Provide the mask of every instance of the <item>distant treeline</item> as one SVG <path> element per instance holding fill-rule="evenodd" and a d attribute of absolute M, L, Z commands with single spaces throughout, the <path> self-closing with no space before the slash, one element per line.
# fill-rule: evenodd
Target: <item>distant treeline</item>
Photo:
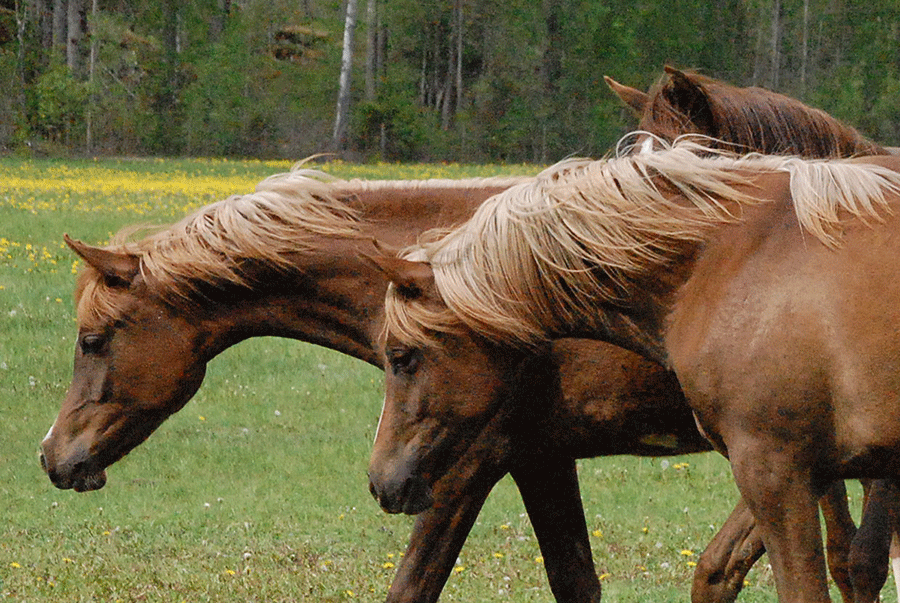
<path fill-rule="evenodd" d="M 183 3 L 176 0 L 0 0 L 0 150 L 52 154 L 196 155 L 297 158 L 332 149 L 357 159 L 549 162 L 571 155 L 603 155 L 635 122 L 602 81 L 604 74 L 641 89 L 653 84 L 666 63 L 741 85 L 759 85 L 785 93 L 832 113 L 885 145 L 900 145 L 900 4 L 895 0 L 442 0 L 197 0 Z M 334 129 L 348 3 L 355 20 L 348 134 L 336 144 Z"/>

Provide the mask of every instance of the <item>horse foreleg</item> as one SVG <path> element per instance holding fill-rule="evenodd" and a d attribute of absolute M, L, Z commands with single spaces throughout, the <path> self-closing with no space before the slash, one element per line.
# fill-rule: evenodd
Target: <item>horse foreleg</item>
<path fill-rule="evenodd" d="M 851 574 L 857 603 L 872 603 L 879 600 L 880 592 L 886 582 L 892 535 L 892 521 L 891 506 L 897 504 L 897 491 L 889 480 L 872 480 L 868 486 L 861 523 L 851 548 Z"/>
<path fill-rule="evenodd" d="M 900 539 L 898 539 L 898 532 L 896 526 L 895 528 L 892 537 L 890 549 L 890 559 L 892 571 L 894 577 L 894 581 L 897 594 L 897 600 L 900 601 Z"/>
<path fill-rule="evenodd" d="M 780 603 L 821 603 L 830 602 L 828 591 L 823 546 L 818 514 L 818 498 L 815 494 L 810 471 L 796 460 L 805 457 L 804 451 L 792 450 L 784 442 L 750 441 L 728 442 L 728 449 L 735 480 L 741 493 L 757 522 L 757 528 L 767 550 L 775 579 Z"/>
<path fill-rule="evenodd" d="M 730 603 L 736 599 L 743 586 L 745 578 L 751 567 L 765 551 L 763 542 L 755 530 L 755 519 L 743 500 L 740 500 L 725 523 L 701 555 L 695 568 L 691 594 L 692 603 Z"/>
<path fill-rule="evenodd" d="M 457 560 L 462 547 L 489 493 L 505 472 L 492 468 L 476 479 L 469 475 L 455 475 L 453 470 L 435 485 L 433 493 L 435 505 L 417 516 L 406 552 L 400 564 L 386 599 L 387 603 L 434 603 L 438 600 L 442 590 Z"/>
<path fill-rule="evenodd" d="M 826 529 L 826 544 L 827 562 L 830 574 L 841 594 L 844 603 L 860 603 L 866 599 L 856 599 L 854 591 L 854 584 L 851 578 L 851 547 L 858 530 L 849 512 L 845 482 L 839 480 L 834 482 L 819 501 L 823 516 Z"/>
<path fill-rule="evenodd" d="M 594 566 L 579 488 L 575 459 L 545 458 L 511 471 L 524 502 L 539 544 L 551 589 L 558 603 L 600 603 L 601 587 Z"/>

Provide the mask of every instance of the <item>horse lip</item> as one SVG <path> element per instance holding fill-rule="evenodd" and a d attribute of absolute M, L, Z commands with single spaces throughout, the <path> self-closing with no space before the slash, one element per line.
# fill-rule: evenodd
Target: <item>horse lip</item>
<path fill-rule="evenodd" d="M 407 479 L 394 495 L 377 488 L 370 480 L 370 491 L 385 513 L 393 514 L 403 513 L 410 515 L 416 515 L 430 508 L 434 503 L 431 488 L 425 479 L 420 476 L 415 476 Z"/>
<path fill-rule="evenodd" d="M 72 487 L 76 492 L 85 492 L 102 489 L 105 486 L 107 479 L 105 470 L 104 470 L 79 477 L 74 483 Z"/>

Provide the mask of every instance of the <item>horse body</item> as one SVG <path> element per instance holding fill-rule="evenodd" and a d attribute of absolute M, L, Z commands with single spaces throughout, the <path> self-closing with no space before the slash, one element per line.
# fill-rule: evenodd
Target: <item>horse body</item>
<path fill-rule="evenodd" d="M 900 436 L 897 365 L 898 294 L 896 258 L 900 177 L 900 159 L 877 158 L 865 164 L 743 161 L 715 176 L 719 159 L 689 158 L 678 148 L 667 152 L 558 169 L 530 186 L 515 187 L 485 204 L 468 224 L 410 257 L 431 262 L 434 275 L 424 274 L 420 263 L 396 264 L 388 297 L 389 350 L 429 357 L 449 339 L 461 339 L 460 322 L 473 330 L 467 337 L 495 347 L 492 357 L 540 346 L 541 337 L 589 336 L 627 346 L 674 369 L 703 428 L 718 449 L 730 458 L 738 486 L 759 524 L 783 601 L 828 601 L 816 504 L 829 483 L 847 477 L 897 478 Z M 425 420 L 375 442 L 370 470 L 374 492 L 383 493 L 402 467 L 412 474 L 435 465 L 429 454 L 404 459 L 399 447 L 409 436 L 427 442 L 426 450 L 453 450 L 465 436 L 453 417 L 453 396 L 428 381 L 431 363 L 422 363 L 404 375 L 386 374 L 387 407 L 414 410 L 424 397 L 448 419 L 436 427 Z M 487 391 L 481 409 L 470 399 L 466 420 L 493 413 L 497 392 Z M 602 173 L 588 177 L 595 164 Z"/>

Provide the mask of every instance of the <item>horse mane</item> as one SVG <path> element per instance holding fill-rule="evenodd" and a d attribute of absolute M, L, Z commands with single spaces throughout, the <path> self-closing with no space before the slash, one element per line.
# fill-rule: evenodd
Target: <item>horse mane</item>
<path fill-rule="evenodd" d="M 126 228 L 113 237 L 109 248 L 138 256 L 140 261 L 140 273 L 154 293 L 171 304 L 192 303 L 202 287 L 232 285 L 249 288 L 255 285 L 245 277 L 247 262 L 276 271 L 289 272 L 293 266 L 292 258 L 299 253 L 311 253 L 322 248 L 323 238 L 332 237 L 363 239 L 371 236 L 365 229 L 364 207 L 358 202 L 358 195 L 364 192 L 417 189 L 466 188 L 508 186 L 527 179 L 519 176 L 464 179 L 404 180 L 340 180 L 320 171 L 304 168 L 301 162 L 288 172 L 271 176 L 260 182 L 253 193 L 228 198 L 203 207 L 169 227 L 159 229 L 138 238 L 146 229 Z M 76 300 L 90 298 L 91 311 L 113 317 L 122 310 L 116 307 L 113 293 L 96 270 L 85 269 L 80 276 L 76 289 Z"/>
<path fill-rule="evenodd" d="M 661 152 L 629 154 L 601 161 L 573 160 L 543 171 L 535 181 L 518 185 L 487 200 L 468 222 L 448 234 L 407 250 L 407 257 L 432 264 L 436 287 L 446 305 L 444 310 L 390 288 L 386 300 L 387 331 L 410 344 L 434 341 L 430 333 L 450 331 L 461 322 L 490 340 L 514 346 L 541 345 L 549 334 L 570 333 L 573 325 L 602 330 L 603 312 L 597 311 L 600 304 L 622 305 L 640 279 L 667 265 L 682 243 L 703 241 L 713 226 L 738 221 L 742 205 L 764 203 L 750 177 L 754 174 L 789 172 L 794 207 L 800 226 L 829 247 L 839 244 L 836 232 L 842 210 L 863 219 L 878 219 L 879 211 L 887 211 L 885 190 L 900 191 L 900 174 L 883 167 L 843 161 L 804 160 L 791 157 L 754 155 L 738 156 L 702 146 L 692 140 L 680 140 Z"/>
<path fill-rule="evenodd" d="M 729 148 L 738 152 L 759 151 L 776 154 L 834 158 L 867 155 L 887 154 L 886 150 L 827 113 L 809 106 L 795 99 L 758 87 L 742 88 L 691 72 L 671 70 L 650 90 L 639 127 L 671 142 L 686 132 L 701 133 L 726 142 Z"/>

